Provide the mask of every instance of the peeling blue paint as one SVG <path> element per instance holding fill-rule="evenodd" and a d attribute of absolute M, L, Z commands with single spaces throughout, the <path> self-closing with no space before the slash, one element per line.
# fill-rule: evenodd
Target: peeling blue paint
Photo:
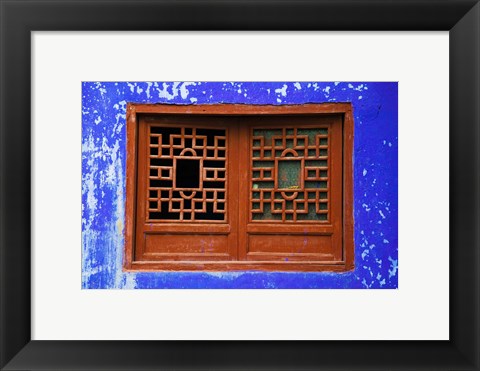
<path fill-rule="evenodd" d="M 398 83 L 363 82 L 133 82 L 83 82 L 82 87 L 82 289 L 213 288 L 302 288 L 398 288 L 398 283 L 398 107 Z M 215 273 L 195 272 L 152 272 L 126 273 L 122 271 L 122 261 L 124 224 L 125 182 L 126 102 L 186 104 L 240 103 L 251 104 L 292 104 L 338 102 L 353 102 L 355 124 L 354 167 L 355 271 L 346 273 L 226 272 Z"/>

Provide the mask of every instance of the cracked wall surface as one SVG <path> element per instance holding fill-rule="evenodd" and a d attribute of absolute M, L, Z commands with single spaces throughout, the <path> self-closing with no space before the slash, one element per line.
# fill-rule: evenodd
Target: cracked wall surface
<path fill-rule="evenodd" d="M 398 287 L 398 84 L 387 82 L 83 82 L 82 87 L 82 289 L 208 288 L 360 288 L 390 289 Z M 298 273 L 276 272 L 148 272 L 126 273 L 122 271 L 122 264 L 124 224 L 126 152 L 126 102 L 147 103 L 196 104 L 232 103 L 243 104 L 292 104 L 338 102 L 352 102 L 355 129 L 354 148 L 354 168 L 355 270 L 347 273 Z"/>

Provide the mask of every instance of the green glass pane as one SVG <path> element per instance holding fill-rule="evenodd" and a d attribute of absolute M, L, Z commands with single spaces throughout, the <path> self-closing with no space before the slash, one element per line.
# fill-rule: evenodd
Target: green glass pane
<path fill-rule="evenodd" d="M 264 138 L 264 145 L 267 146 L 271 146 L 272 142 L 271 137 L 274 136 L 281 136 L 282 134 L 282 130 L 280 129 L 269 130 L 261 129 L 257 129 L 253 130 L 253 136 L 258 137 L 263 136 Z"/>
<path fill-rule="evenodd" d="M 328 134 L 328 128 L 306 128 L 294 129 L 290 127 L 283 129 L 254 129 L 253 136 L 262 137 L 265 146 L 276 146 L 281 148 L 261 150 L 265 159 L 261 161 L 252 160 L 252 175 L 258 176 L 259 168 L 267 168 L 263 173 L 264 177 L 274 176 L 276 182 L 268 181 L 253 181 L 253 190 L 262 190 L 264 203 L 263 213 L 251 213 L 252 220 L 258 220 L 283 221 L 290 223 L 296 221 L 328 221 L 327 211 L 328 203 L 328 181 L 302 179 L 305 170 L 302 165 L 313 168 L 321 168 L 321 170 L 308 170 L 305 176 L 315 179 L 317 174 L 322 178 L 328 178 L 328 159 L 318 160 L 317 151 L 320 156 L 328 156 L 328 138 L 319 138 L 317 143 L 317 136 Z M 292 149 L 297 152 L 299 157 L 305 156 L 305 152 L 302 147 L 307 145 L 314 148 L 308 148 L 306 152 L 311 159 L 306 158 L 302 160 L 295 157 L 294 153 L 287 153 L 282 156 L 285 149 Z M 270 200 L 284 200 L 285 211 L 282 211 L 281 203 L 275 204 L 275 210 L 271 210 Z M 287 199 L 295 196 L 296 201 L 307 199 L 311 202 L 305 204 L 296 204 L 294 200 Z M 277 164 L 267 159 L 274 157 L 278 160 Z M 277 137 L 274 144 L 272 139 L 273 135 Z M 323 213 L 317 213 L 317 208 L 323 211 Z M 297 135 L 296 139 L 287 137 Z M 324 148 L 317 148 L 318 143 Z M 260 140 L 255 139 L 256 146 Z M 306 189 L 299 192 L 295 189 Z M 255 191 L 256 198 L 259 191 Z M 305 214 L 298 213 L 305 210 Z M 321 201 L 317 203 L 318 196 Z M 257 151 L 254 156 L 259 156 Z M 273 190 L 276 183 L 277 189 Z M 317 196 L 318 190 L 322 191 Z M 283 140 L 278 138 L 283 136 Z"/>
<path fill-rule="evenodd" d="M 327 220 L 329 215 L 325 214 L 317 214 L 316 212 L 316 208 L 315 204 L 309 202 L 308 207 L 308 214 L 297 214 L 297 220 Z"/>
<path fill-rule="evenodd" d="M 253 167 L 264 167 L 273 168 L 274 166 L 274 162 L 272 161 L 254 161 L 253 163 Z"/>
<path fill-rule="evenodd" d="M 274 187 L 274 183 L 272 182 L 267 182 L 261 181 L 254 183 L 254 189 L 260 188 L 258 189 L 273 189 Z M 255 187 L 255 185 L 256 183 L 258 187 Z"/>
<path fill-rule="evenodd" d="M 305 181 L 305 187 L 308 188 L 326 189 L 327 187 L 327 182 L 325 181 Z"/>
<path fill-rule="evenodd" d="M 304 147 L 306 144 L 304 139 L 302 138 L 297 138 L 297 146 L 302 147 Z"/>
<path fill-rule="evenodd" d="M 301 161 L 293 160 L 289 161 L 278 161 L 278 187 L 281 189 L 293 189 L 302 187 L 301 182 Z"/>
<path fill-rule="evenodd" d="M 270 203 L 264 203 L 263 208 L 263 213 L 253 214 L 252 215 L 252 219 L 255 220 L 275 220 L 277 221 L 282 219 L 280 214 L 272 214 L 271 211 Z"/>
<path fill-rule="evenodd" d="M 306 160 L 305 162 L 305 166 L 310 167 L 326 167 L 327 165 L 327 160 Z"/>
<path fill-rule="evenodd" d="M 302 129 L 297 129 L 297 135 L 304 135 L 308 136 L 309 145 L 315 145 L 315 136 L 320 134 L 323 135 L 328 134 L 328 129 L 326 128 L 320 128 L 308 129 L 304 128 Z"/>

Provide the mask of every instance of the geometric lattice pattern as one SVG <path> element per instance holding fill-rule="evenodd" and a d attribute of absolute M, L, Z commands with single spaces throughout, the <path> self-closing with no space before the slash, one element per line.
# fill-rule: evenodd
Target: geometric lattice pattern
<path fill-rule="evenodd" d="M 252 129 L 251 142 L 252 151 L 251 156 L 251 220 L 262 222 L 293 222 L 300 221 L 311 222 L 328 221 L 329 217 L 329 134 L 328 127 L 298 127 L 278 127 L 272 128 Z"/>
<path fill-rule="evenodd" d="M 149 149 L 147 215 L 147 220 L 154 221 L 196 222 L 203 221 L 226 221 L 227 160 L 226 130 L 188 127 L 173 127 L 161 126 L 151 124 L 148 133 Z"/>

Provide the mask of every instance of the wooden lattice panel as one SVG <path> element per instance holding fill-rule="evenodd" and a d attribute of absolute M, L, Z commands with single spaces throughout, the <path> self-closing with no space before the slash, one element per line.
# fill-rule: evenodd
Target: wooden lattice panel
<path fill-rule="evenodd" d="M 125 239 L 126 243 L 124 268 L 131 270 L 205 270 L 215 271 L 238 270 L 301 271 L 345 271 L 353 268 L 353 182 L 353 123 L 350 104 L 340 104 L 284 106 L 230 105 L 145 105 L 129 104 L 127 108 L 127 182 Z"/>
<path fill-rule="evenodd" d="M 226 220 L 227 200 L 227 142 L 225 129 L 218 129 L 187 127 L 171 127 L 150 124 L 148 128 L 148 143 L 149 147 L 148 162 L 148 173 L 147 221 L 156 221 L 197 222 L 205 221 L 212 222 Z"/>
<path fill-rule="evenodd" d="M 251 128 L 251 189 L 250 210 L 251 222 L 329 222 L 329 175 L 330 169 L 329 162 L 329 126 L 309 127 L 285 127 Z"/>

